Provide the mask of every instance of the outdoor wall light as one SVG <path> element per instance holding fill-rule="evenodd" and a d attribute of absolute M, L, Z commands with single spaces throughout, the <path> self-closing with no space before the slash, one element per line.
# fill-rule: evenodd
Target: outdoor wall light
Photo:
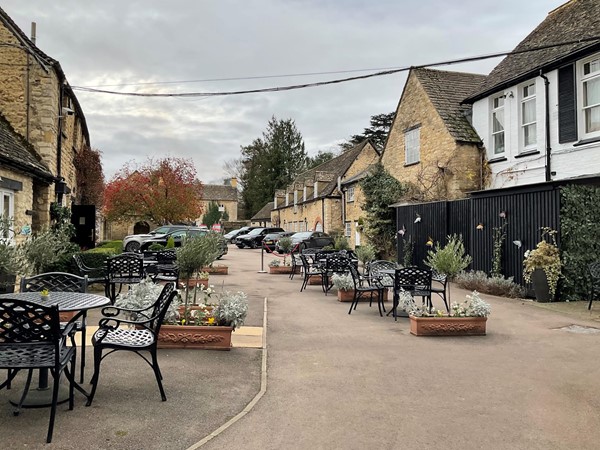
<path fill-rule="evenodd" d="M 398 235 L 403 236 L 405 235 L 406 230 L 404 224 L 403 227 L 399 230 L 397 231 Z"/>
<path fill-rule="evenodd" d="M 478 225 L 476 227 L 477 230 L 481 230 L 480 231 L 484 229 L 484 224 L 482 223 L 478 223 Z"/>

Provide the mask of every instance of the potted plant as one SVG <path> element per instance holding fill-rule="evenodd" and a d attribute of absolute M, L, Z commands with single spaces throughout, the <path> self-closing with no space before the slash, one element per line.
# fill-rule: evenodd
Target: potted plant
<path fill-rule="evenodd" d="M 355 294 L 354 292 L 355 288 L 353 279 L 350 274 L 333 274 L 332 278 L 332 282 L 333 286 L 337 289 L 337 295 L 338 301 L 343 302 L 351 302 L 353 299 Z"/>
<path fill-rule="evenodd" d="M 487 318 L 491 312 L 491 307 L 488 303 L 481 299 L 478 292 L 474 290 L 471 295 L 467 295 L 465 301 L 458 303 L 452 303 L 450 309 L 450 315 L 427 305 L 417 306 L 411 294 L 406 291 L 400 294 L 399 306 L 408 312 L 410 321 L 410 333 L 417 336 L 461 336 L 486 335 Z"/>
<path fill-rule="evenodd" d="M 472 261 L 472 257 L 466 254 L 464 244 L 462 240 L 462 236 L 454 234 L 447 236 L 447 244 L 443 247 L 437 242 L 432 250 L 428 250 L 426 259 L 424 263 L 438 274 L 446 275 L 448 281 L 453 281 L 455 277 L 470 265 Z M 450 290 L 447 289 L 448 299 L 450 296 Z M 445 296 L 446 290 L 443 291 Z"/>
<path fill-rule="evenodd" d="M 275 258 L 268 263 L 269 271 L 270 274 L 290 274 L 294 268 L 286 262 L 282 264 L 282 261 L 277 258 Z M 295 269 L 297 270 L 300 268 L 298 267 Z"/>
<path fill-rule="evenodd" d="M 158 348 L 176 348 L 230 350 L 231 346 L 231 334 L 235 328 L 242 326 L 247 315 L 248 303 L 246 294 L 242 292 L 233 292 L 225 291 L 217 294 L 212 287 L 206 288 L 201 286 L 192 288 L 195 292 L 192 297 L 196 300 L 187 305 L 183 304 L 180 295 L 171 304 L 159 333 Z M 162 290 L 162 286 L 154 284 L 149 278 L 135 285 L 126 293 L 118 296 L 115 305 L 121 307 L 132 309 L 140 309 L 153 304 Z M 136 320 L 137 316 L 133 313 L 131 319 Z M 192 289 L 187 289 L 186 294 Z"/>
<path fill-rule="evenodd" d="M 541 240 L 537 245 L 535 249 L 526 251 L 525 254 L 523 275 L 525 280 L 532 283 L 537 302 L 550 302 L 555 296 L 558 282 L 561 272 L 560 252 L 556 244 L 556 231 L 548 227 L 541 227 Z"/>
<path fill-rule="evenodd" d="M 363 274 L 365 271 L 365 269 L 368 264 L 375 259 L 375 250 L 373 246 L 367 244 L 356 247 L 355 251 L 358 259 L 362 263 L 363 269 Z"/>

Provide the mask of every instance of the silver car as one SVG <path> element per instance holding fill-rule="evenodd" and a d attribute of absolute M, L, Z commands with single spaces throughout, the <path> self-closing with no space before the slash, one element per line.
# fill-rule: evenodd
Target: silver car
<path fill-rule="evenodd" d="M 149 239 L 163 236 L 168 233 L 182 229 L 186 229 L 190 226 L 182 225 L 164 225 L 154 230 L 147 234 L 142 234 L 130 235 L 126 236 L 123 240 L 123 247 L 125 251 L 130 252 L 135 252 L 139 251 L 142 243 Z"/>

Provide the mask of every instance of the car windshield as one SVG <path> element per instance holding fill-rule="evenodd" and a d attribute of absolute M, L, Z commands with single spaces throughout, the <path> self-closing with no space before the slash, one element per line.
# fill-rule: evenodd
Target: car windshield
<path fill-rule="evenodd" d="M 149 233 L 151 234 L 164 234 L 168 233 L 169 229 L 169 227 L 160 227 L 156 229 L 153 231 Z"/>
<path fill-rule="evenodd" d="M 312 232 L 298 232 L 300 233 L 295 233 L 292 237 L 293 240 L 302 240 L 311 237 Z"/>
<path fill-rule="evenodd" d="M 185 235 L 186 234 L 186 230 L 179 230 L 181 231 L 177 231 L 170 234 L 169 237 L 177 238 Z"/>
<path fill-rule="evenodd" d="M 228 237 L 232 236 L 236 234 L 240 231 L 242 230 L 237 229 L 235 230 L 233 230 L 225 234 L 224 237 Z"/>
<path fill-rule="evenodd" d="M 263 229 L 264 228 L 257 228 L 252 230 L 246 235 L 249 236 L 255 236 L 260 234 Z"/>

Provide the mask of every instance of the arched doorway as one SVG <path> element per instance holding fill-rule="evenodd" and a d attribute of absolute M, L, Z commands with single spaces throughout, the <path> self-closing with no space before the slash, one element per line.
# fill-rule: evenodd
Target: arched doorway
<path fill-rule="evenodd" d="M 150 227 L 148 223 L 144 221 L 134 223 L 133 234 L 145 234 L 149 233 L 150 229 Z"/>

